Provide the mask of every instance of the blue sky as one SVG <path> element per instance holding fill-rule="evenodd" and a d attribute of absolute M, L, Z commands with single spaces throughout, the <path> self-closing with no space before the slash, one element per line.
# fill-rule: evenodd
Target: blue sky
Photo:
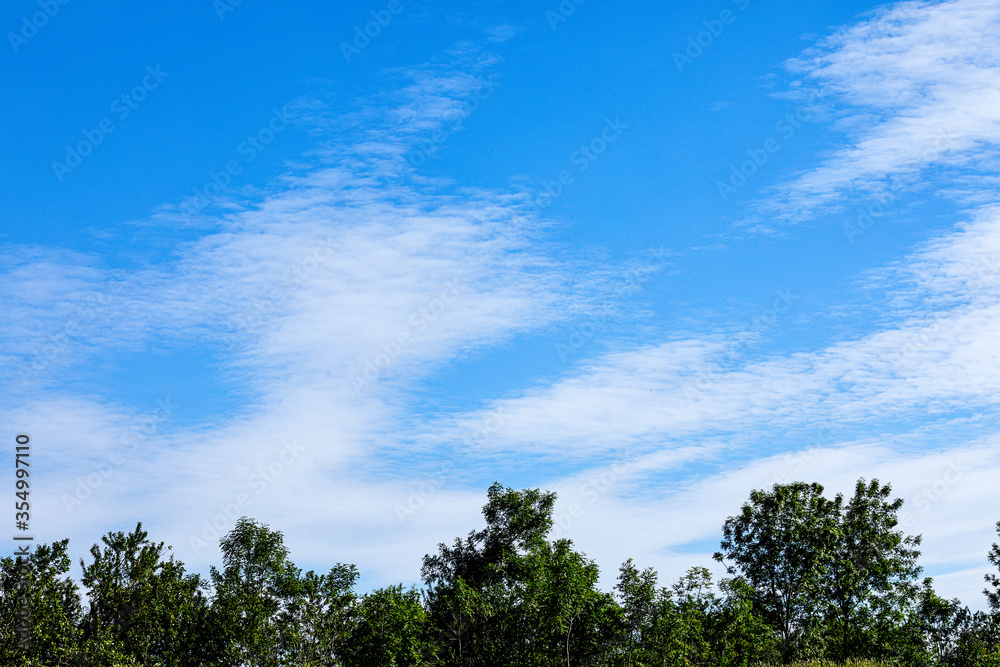
<path fill-rule="evenodd" d="M 557 490 L 559 529 L 601 565 L 606 586 L 627 557 L 673 580 L 691 565 L 710 566 L 722 523 L 754 489 L 801 478 L 847 493 L 860 476 L 888 481 L 907 502 L 906 528 L 924 534 L 924 564 L 942 592 L 979 608 L 997 504 L 1000 289 L 1000 39 L 1000 8 L 988 1 L 795 3 L 419 2 L 339 6 L 222 0 L 153 8 L 115 2 L 99 7 L 48 0 L 8 3 L 3 10 L 5 102 L 0 109 L 1 418 L 7 442 L 27 432 L 34 444 L 33 526 L 41 541 L 69 537 L 80 555 L 105 532 L 143 524 L 195 570 L 217 562 L 216 534 L 245 513 L 282 529 L 300 567 L 358 562 L 367 586 L 418 581 L 420 556 L 477 526 L 489 483 Z"/>

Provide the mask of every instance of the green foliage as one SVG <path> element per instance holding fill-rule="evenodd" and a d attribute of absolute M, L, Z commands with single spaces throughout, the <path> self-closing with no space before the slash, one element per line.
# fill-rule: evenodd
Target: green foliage
<path fill-rule="evenodd" d="M 981 612 L 972 612 L 967 608 L 959 608 L 955 601 L 956 612 L 953 617 L 949 634 L 949 638 L 942 662 L 950 667 L 1000 667 L 1000 615 Z"/>
<path fill-rule="evenodd" d="M 771 492 L 756 490 L 751 492 L 749 501 L 743 505 L 739 515 L 727 519 L 723 527 L 722 551 L 715 554 L 715 559 L 724 563 L 728 558 L 727 571 L 732 575 L 739 575 L 752 586 L 754 608 L 780 635 L 783 660 L 808 651 L 808 640 L 815 635 L 813 627 L 816 622 L 826 554 L 834 540 L 839 506 L 824 497 L 822 485 L 798 482 L 786 485 L 775 484 Z"/>
<path fill-rule="evenodd" d="M 598 565 L 565 539 L 549 541 L 555 494 L 491 485 L 483 511 L 486 526 L 423 558 L 424 592 L 399 584 L 356 595 L 359 572 L 354 565 L 338 563 L 325 574 L 303 572 L 292 563 L 281 533 L 245 517 L 220 541 L 222 568 L 211 568 L 211 587 L 173 558 L 168 547 L 151 541 L 139 523 L 132 533 L 109 533 L 91 548 L 91 564 L 81 562 L 88 603 L 85 610 L 69 572 L 68 540 L 38 547 L 29 557 L 0 559 L 0 666 L 23 667 L 85 665 L 89 667 L 425 667 L 757 667 L 770 664 L 876 667 L 1000 667 L 1000 614 L 996 597 L 988 597 L 994 613 L 975 612 L 937 594 L 929 577 L 917 584 L 920 539 L 896 530 L 901 500 L 891 498 L 890 486 L 860 479 L 850 500 L 823 498 L 821 485 L 798 482 L 752 493 L 739 514 L 726 520 L 719 554 L 730 576 L 715 583 L 706 567 L 691 567 L 670 587 L 661 587 L 653 569 L 639 570 L 630 558 L 620 567 L 613 594 L 598 590 Z M 31 607 L 29 650 L 16 646 L 17 612 L 24 602 Z M 1000 547 L 994 544 L 987 558 L 1000 568 Z M 986 575 L 992 585 L 1000 595 L 1000 576 Z"/>
<path fill-rule="evenodd" d="M 363 597 L 357 610 L 357 622 L 343 650 L 343 666 L 348 667 L 409 667 L 427 664 L 429 649 L 427 641 L 427 618 L 420 600 L 420 593 L 415 588 L 404 591 L 402 585 L 378 589 Z"/>
<path fill-rule="evenodd" d="M 260 667 L 278 667 L 284 652 L 279 618 L 290 611 L 285 607 L 292 601 L 298 588 L 297 571 L 291 561 L 281 532 L 242 516 L 232 531 L 220 540 L 224 569 L 211 568 L 211 577 L 215 592 L 210 620 L 217 633 L 214 643 L 218 645 L 222 664 L 235 665 L 251 664 Z"/>
<path fill-rule="evenodd" d="M 713 640 L 717 657 L 717 664 L 735 667 L 747 667 L 779 659 L 780 647 L 778 636 L 763 618 L 755 613 L 753 607 L 753 590 L 743 578 L 720 580 L 720 589 L 724 594 L 719 609 Z"/>
<path fill-rule="evenodd" d="M 720 597 L 712 591 L 713 584 L 708 570 L 702 567 L 691 568 L 670 589 L 657 587 L 657 576 L 651 568 L 639 573 L 630 559 L 621 566 L 615 589 L 619 598 L 622 612 L 619 647 L 615 664 L 624 667 L 655 665 L 746 666 L 760 664 L 778 658 L 776 633 L 752 609 L 752 589 L 742 579 L 723 579 L 718 586 L 724 595 Z"/>
<path fill-rule="evenodd" d="M 290 664 L 301 665 L 318 665 L 335 664 L 343 655 L 355 624 L 357 598 L 353 590 L 359 575 L 355 565 L 337 564 L 326 575 L 318 575 L 312 570 L 303 576 L 298 571 L 294 573 L 288 596 L 289 600 L 279 620 L 281 652 Z"/>
<path fill-rule="evenodd" d="M 838 517 L 834 538 L 823 558 L 821 601 L 841 659 L 884 656 L 886 643 L 872 626 L 872 619 L 888 617 L 914 600 L 917 592 L 914 582 L 922 570 L 916 563 L 919 553 L 916 549 L 922 539 L 918 536 L 905 536 L 894 528 L 898 523 L 897 514 L 903 503 L 902 498 L 889 502 L 890 485 L 880 486 L 877 479 L 867 483 L 862 479 L 857 482 L 854 495 L 841 512 L 842 498 L 839 494 L 834 502 Z"/>
<path fill-rule="evenodd" d="M 983 591 L 986 596 L 991 609 L 996 613 L 1000 613 L 1000 577 L 996 574 L 988 573 L 983 577 L 992 587 L 992 591 L 988 588 Z M 1000 570 L 1000 545 L 993 543 L 991 549 L 988 553 L 987 557 L 989 562 Z M 1000 535 L 1000 521 L 997 521 L 996 528 L 998 535 Z"/>
<path fill-rule="evenodd" d="M 931 598 L 925 597 L 922 608 L 918 603 L 919 589 L 915 582 L 922 569 L 917 564 L 920 536 L 906 536 L 896 529 L 902 499 L 890 500 L 891 486 L 859 479 L 853 496 L 846 505 L 840 493 L 832 501 L 823 497 L 821 485 L 800 483 L 774 486 L 772 492 L 754 491 L 738 516 L 728 518 L 723 529 L 722 551 L 714 556 L 720 561 L 732 560 L 727 569 L 748 583 L 753 610 L 779 633 L 783 660 L 836 656 L 842 660 L 862 658 L 906 658 L 909 665 L 927 661 L 928 649 L 919 610 L 929 608 Z"/>
<path fill-rule="evenodd" d="M 76 585 L 68 577 L 71 561 L 67 554 L 68 538 L 56 543 L 39 545 L 28 557 L 7 557 L 0 560 L 0 656 L 0 665 L 48 664 L 55 665 L 68 664 L 76 657 L 80 634 L 81 602 Z M 19 609 L 25 603 L 30 609 L 28 651 L 21 650 L 18 645 L 17 628 L 19 624 Z"/>
<path fill-rule="evenodd" d="M 649 664 L 653 659 L 654 651 L 659 647 L 664 647 L 666 643 L 659 635 L 658 622 L 663 615 L 663 602 L 669 603 L 669 597 L 665 591 L 657 589 L 657 575 L 651 567 L 639 572 L 631 558 L 620 566 L 618 580 L 615 589 L 620 600 L 621 618 L 619 626 L 620 649 L 621 653 L 620 664 L 624 667 Z"/>
<path fill-rule="evenodd" d="M 537 490 L 516 491 L 494 483 L 488 491 L 488 501 L 482 510 L 488 526 L 483 530 L 470 532 L 465 541 L 458 537 L 451 548 L 440 542 L 438 555 L 424 557 L 422 571 L 423 580 L 430 586 L 445 585 L 459 578 L 476 587 L 485 586 L 518 576 L 514 570 L 520 565 L 515 557 L 541 545 L 552 526 L 552 515 L 555 499 L 554 493 L 542 493 Z"/>
<path fill-rule="evenodd" d="M 571 540 L 562 539 L 555 542 L 537 544 L 525 558 L 525 573 L 522 603 L 535 609 L 537 634 L 535 645 L 543 647 L 542 656 L 546 664 L 595 664 L 607 649 L 606 630 L 613 624 L 612 611 L 613 599 L 596 589 L 599 572 L 597 565 L 583 554 L 573 551 Z"/>
<path fill-rule="evenodd" d="M 456 537 L 453 547 L 438 544 L 438 554 L 424 556 L 422 574 L 427 589 L 428 612 L 438 628 L 447 628 L 447 635 L 437 637 L 437 655 L 449 665 L 515 665 L 537 650 L 537 643 L 533 641 L 540 603 L 532 597 L 537 590 L 530 587 L 529 572 L 540 565 L 528 555 L 541 548 L 551 527 L 555 496 L 534 490 L 519 492 L 494 483 L 488 491 L 488 501 L 482 512 L 487 524 L 483 530 L 470 532 L 465 540 Z"/>
<path fill-rule="evenodd" d="M 555 495 L 534 490 L 516 491 L 493 484 L 482 512 L 487 524 L 483 530 L 471 532 L 466 540 L 456 539 L 452 548 L 440 543 L 438 554 L 425 556 L 422 573 L 428 587 L 427 602 L 430 617 L 439 631 L 436 637 L 436 655 L 444 664 L 470 666 L 598 664 L 603 655 L 611 651 L 619 612 L 611 596 L 596 590 L 599 568 L 582 554 L 574 551 L 570 540 L 546 541 L 551 526 Z"/>
<path fill-rule="evenodd" d="M 84 654 L 91 665 L 114 665 L 131 660 L 148 667 L 162 667 L 199 664 L 202 655 L 198 644 L 207 615 L 207 601 L 203 593 L 203 583 L 198 575 L 186 575 L 183 564 L 172 557 L 164 561 L 164 544 L 150 542 L 140 522 L 132 533 L 110 533 L 102 538 L 104 548 L 95 545 L 91 548 L 92 562 L 89 566 L 81 560 L 83 571 L 82 583 L 88 588 L 89 607 L 82 624 Z"/>
<path fill-rule="evenodd" d="M 896 663 L 865 659 L 851 659 L 839 662 L 831 659 L 821 658 L 814 659 L 790 663 L 785 667 L 901 667 Z"/>

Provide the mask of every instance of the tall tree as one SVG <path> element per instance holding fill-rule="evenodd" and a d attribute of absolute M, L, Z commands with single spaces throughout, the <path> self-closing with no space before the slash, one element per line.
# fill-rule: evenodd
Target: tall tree
<path fill-rule="evenodd" d="M 718 586 L 724 595 L 720 603 L 711 632 L 711 642 L 716 663 L 728 667 L 747 667 L 751 665 L 772 664 L 780 658 L 778 641 L 774 631 L 763 618 L 753 611 L 753 589 L 746 581 L 740 578 L 728 579 L 723 577 Z"/>
<path fill-rule="evenodd" d="M 713 652 L 709 637 L 709 631 L 718 601 L 712 590 L 712 583 L 709 571 L 703 567 L 691 567 L 671 588 L 677 608 L 676 645 L 679 650 L 675 658 L 676 664 L 686 667 L 710 663 Z"/>
<path fill-rule="evenodd" d="M 945 665 L 952 661 L 953 649 L 958 639 L 957 626 L 963 611 L 958 599 L 948 600 L 941 597 L 934 591 L 931 578 L 925 578 L 908 607 L 900 631 L 890 638 L 880 637 L 882 644 L 868 653 L 879 658 L 899 661 L 907 665 Z"/>
<path fill-rule="evenodd" d="M 78 626 L 83 608 L 76 584 L 68 577 L 71 561 L 67 553 L 69 539 L 58 542 L 38 545 L 29 556 L 4 557 L 0 563 L 0 664 L 9 665 L 43 664 L 52 665 L 68 664 L 77 657 L 79 635 Z M 19 630 L 22 608 L 27 610 L 28 648 L 23 651 L 19 646 Z"/>
<path fill-rule="evenodd" d="M 619 574 L 615 589 L 622 612 L 620 638 L 623 667 L 633 667 L 647 663 L 652 658 L 654 647 L 650 645 L 655 643 L 651 638 L 657 616 L 657 603 L 661 596 L 661 592 L 657 585 L 657 574 L 651 567 L 639 572 L 630 557 L 619 569 Z"/>
<path fill-rule="evenodd" d="M 326 575 L 318 575 L 311 570 L 304 575 L 295 572 L 289 592 L 289 601 L 280 617 L 279 623 L 283 653 L 290 664 L 301 665 L 321 665 L 336 664 L 341 661 L 357 619 L 357 597 L 354 590 L 359 574 L 355 565 L 337 564 Z"/>
<path fill-rule="evenodd" d="M 570 540 L 549 541 L 545 538 L 551 528 L 555 494 L 533 490 L 518 490 L 492 485 L 483 512 L 487 527 L 470 533 L 466 540 L 456 539 L 453 548 L 440 543 L 438 554 L 425 556 L 422 573 L 428 588 L 428 609 L 435 626 L 442 631 L 437 654 L 449 665 L 496 667 L 532 664 L 573 665 L 591 662 L 610 651 L 618 609 L 611 596 L 596 590 L 597 566 L 584 555 L 573 550 Z"/>
<path fill-rule="evenodd" d="M 573 551 L 571 540 L 561 539 L 551 543 L 542 543 L 534 547 L 525 557 L 527 575 L 524 579 L 522 601 L 538 610 L 534 620 L 540 631 L 537 638 L 544 662 L 569 666 L 596 662 L 607 650 L 606 633 L 616 621 L 609 616 L 613 613 L 613 599 L 596 589 L 599 572 L 597 565 L 583 554 Z"/>
<path fill-rule="evenodd" d="M 439 647 L 443 657 L 461 665 L 513 665 L 524 664 L 537 632 L 533 614 L 537 614 L 537 600 L 524 600 L 530 564 L 526 556 L 542 547 L 551 528 L 555 494 L 534 489 L 518 491 L 495 483 L 489 488 L 483 512 L 487 527 L 478 531 L 471 531 L 466 539 L 457 538 L 451 548 L 440 542 L 437 555 L 425 555 L 421 572 L 426 585 L 428 610 L 437 628 L 451 627 L 444 645 Z"/>
<path fill-rule="evenodd" d="M 288 549 L 284 546 L 282 533 L 243 516 L 231 531 L 220 540 L 224 569 L 211 568 L 211 577 L 215 591 L 213 603 L 213 623 L 225 655 L 224 663 L 230 665 L 252 664 L 258 667 L 271 667 L 280 665 L 283 651 L 279 618 L 294 597 L 296 587 L 295 576 L 298 572 L 289 558 Z"/>
<path fill-rule="evenodd" d="M 91 547 L 92 562 L 88 565 L 81 559 L 83 574 L 81 581 L 88 590 L 89 609 L 82 623 L 85 653 L 90 664 L 114 664 L 129 659 L 139 664 L 163 667 L 200 664 L 204 659 L 199 642 L 206 621 L 207 601 L 203 593 L 204 584 L 198 575 L 185 573 L 184 565 L 172 556 L 163 559 L 170 548 L 150 541 L 140 521 L 132 533 L 112 532 L 103 537 L 104 548 L 96 544 Z"/>
<path fill-rule="evenodd" d="M 967 606 L 958 610 L 954 618 L 952 636 L 947 646 L 946 665 L 958 667 L 1000 667 L 1000 614 L 980 611 L 971 612 Z"/>
<path fill-rule="evenodd" d="M 358 617 L 349 641 L 345 648 L 342 660 L 345 667 L 414 667 L 427 664 L 429 654 L 427 640 L 427 618 L 420 599 L 420 594 L 416 589 L 404 590 L 402 584 L 376 590 L 363 596 L 357 610 Z"/>
<path fill-rule="evenodd" d="M 438 555 L 426 555 L 423 560 L 422 575 L 425 582 L 430 586 L 453 581 L 460 577 L 470 585 L 479 586 L 501 580 L 516 563 L 512 556 L 523 554 L 544 542 L 552 526 L 552 513 L 556 497 L 554 493 L 543 493 L 536 489 L 519 491 L 494 483 L 487 492 L 488 500 L 482 511 L 487 524 L 483 530 L 470 532 L 465 541 L 458 537 L 451 548 L 440 542 Z"/>
<path fill-rule="evenodd" d="M 753 589 L 754 608 L 779 632 L 783 659 L 788 660 L 815 621 L 826 553 L 835 535 L 838 507 L 822 496 L 823 486 L 797 482 L 789 484 L 775 484 L 770 492 L 759 490 L 751 492 L 749 501 L 743 505 L 739 515 L 729 517 L 723 525 L 722 550 L 714 555 L 715 559 L 725 564 L 729 574 L 743 577 Z"/>
<path fill-rule="evenodd" d="M 897 513 L 904 503 L 900 498 L 890 501 L 891 485 L 879 485 L 877 478 L 868 483 L 862 478 L 857 481 L 853 497 L 838 515 L 836 537 L 825 557 L 824 595 L 828 616 L 838 635 L 839 659 L 872 656 L 872 650 L 864 645 L 871 642 L 871 633 L 858 628 L 863 617 L 876 617 L 890 613 L 894 607 L 906 606 L 915 599 L 918 592 L 916 581 L 922 569 L 918 564 L 920 536 L 907 536 L 894 528 L 898 525 Z M 839 493 L 834 505 L 839 509 L 843 502 Z"/>
<path fill-rule="evenodd" d="M 1000 578 L 996 574 L 988 573 L 983 577 L 994 589 L 984 589 L 990 608 L 996 613 L 1000 614 Z M 991 549 L 987 555 L 988 561 L 1000 570 L 1000 545 L 993 543 Z M 997 521 L 996 528 L 998 535 L 1000 535 L 1000 521 Z"/>

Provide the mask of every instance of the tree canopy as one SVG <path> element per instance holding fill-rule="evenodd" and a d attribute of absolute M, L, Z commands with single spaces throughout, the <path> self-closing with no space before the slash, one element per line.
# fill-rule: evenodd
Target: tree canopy
<path fill-rule="evenodd" d="M 903 534 L 896 518 L 904 501 L 891 498 L 891 485 L 859 479 L 851 499 L 825 497 L 821 485 L 796 482 L 753 491 L 738 513 L 724 521 L 717 559 L 728 575 L 715 581 L 705 565 L 691 567 L 670 585 L 662 585 L 656 572 L 626 559 L 611 592 L 599 590 L 599 566 L 568 539 L 549 539 L 556 495 L 538 490 L 490 486 L 482 513 L 485 525 L 423 557 L 422 587 L 398 585 L 357 593 L 359 570 L 354 564 L 336 563 L 324 575 L 296 568 L 281 532 L 245 516 L 220 541 L 222 564 L 205 579 L 188 572 L 163 543 L 152 541 L 140 523 L 129 533 L 109 532 L 81 563 L 83 592 L 69 576 L 68 540 L 42 545 L 28 556 L 0 560 L 0 664 L 20 667 L 57 665 L 181 667 L 308 666 L 365 667 L 443 665 L 459 667 L 661 666 L 742 667 L 815 658 L 846 661 L 870 658 L 901 665 L 965 667 L 1000 665 L 1000 576 L 987 573 L 989 614 L 940 597 L 918 564 L 920 537 Z M 30 609 L 30 629 L 25 646 L 16 631 L 24 609 Z M 986 559 L 1000 568 L 1000 547 L 994 544 Z"/>

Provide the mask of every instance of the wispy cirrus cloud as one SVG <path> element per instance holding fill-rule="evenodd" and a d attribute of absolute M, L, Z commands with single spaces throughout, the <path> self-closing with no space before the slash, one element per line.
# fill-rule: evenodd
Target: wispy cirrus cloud
<path fill-rule="evenodd" d="M 468 117 L 467 96 L 487 84 L 489 57 L 471 59 L 462 46 L 451 69 L 441 63 L 388 75 L 409 83 L 379 97 L 348 119 L 326 118 L 315 103 L 290 104 L 291 113 L 330 136 L 303 162 L 254 197 L 227 191 L 198 211 L 180 205 L 164 207 L 139 228 L 145 240 L 171 224 L 201 231 L 165 258 L 126 269 L 107 317 L 87 324 L 61 351 L 60 364 L 34 370 L 33 381 L 13 388 L 1 410 L 7 420 L 32 426 L 33 441 L 48 443 L 40 457 L 49 471 L 39 486 L 40 526 L 47 533 L 84 540 L 139 518 L 166 535 L 189 565 L 204 568 L 217 550 L 211 538 L 232 526 L 231 508 L 285 526 L 303 558 L 327 559 L 332 545 L 326 537 L 309 541 L 316 523 L 340 524 L 340 534 L 356 534 L 358 546 L 342 557 L 391 570 L 398 558 L 380 542 L 362 538 L 375 525 L 396 522 L 389 499 L 400 480 L 373 477 L 369 464 L 396 447 L 392 426 L 410 418 L 400 406 L 405 389 L 453 361 L 582 312 L 611 272 L 604 268 L 588 273 L 583 262 L 544 240 L 545 223 L 525 208 L 523 193 L 476 190 L 423 178 L 406 161 L 407 152 L 425 133 L 450 128 Z M 55 250 L 8 247 L 5 262 L 5 366 L 12 375 L 32 364 L 32 342 L 60 329 L 77 304 L 111 278 L 94 257 Z M 174 351 L 207 350 L 214 366 L 201 371 L 204 377 L 223 376 L 234 389 L 226 411 L 206 421 L 184 422 L 174 413 L 122 454 L 121 439 L 155 405 L 110 400 L 79 387 L 100 385 L 100 369 L 121 355 L 158 352 L 168 364 Z M 164 398 L 183 408 L 199 398 L 183 391 Z M 373 359 L 378 367 L 374 377 L 365 370 Z M 441 294 L 451 289 L 444 309 Z"/>
<path fill-rule="evenodd" d="M 777 356 L 749 355 L 733 363 L 726 351 L 737 343 L 722 331 L 713 339 L 676 340 L 604 356 L 579 365 L 565 380 L 491 403 L 506 415 L 507 425 L 492 438 L 491 449 L 544 452 L 557 457 L 584 455 L 627 443 L 646 443 L 649 447 L 701 434 L 752 429 L 801 428 L 820 421 L 860 425 L 948 416 L 956 411 L 983 410 L 994 414 L 1000 392 L 1000 356 L 993 343 L 1000 319 L 1000 209 L 979 210 L 973 222 L 933 240 L 897 264 L 865 276 L 873 284 L 883 286 L 882 317 L 888 323 L 859 338 L 842 340 L 819 350 Z M 455 425 L 461 431 L 482 418 L 475 413 Z"/>
<path fill-rule="evenodd" d="M 907 1 L 881 7 L 851 26 L 840 30 L 785 64 L 790 74 L 801 78 L 785 95 L 802 96 L 815 89 L 838 100 L 829 111 L 847 140 L 829 151 L 819 166 L 804 171 L 776 189 L 775 196 L 761 202 L 762 217 L 790 221 L 811 217 L 827 207 L 835 207 L 842 198 L 885 191 L 889 180 L 904 182 L 913 188 L 923 188 L 918 175 L 929 169 L 941 170 L 954 181 L 948 190 L 952 196 L 980 197 L 982 178 L 995 173 L 997 149 L 1000 145 L 1000 43 L 995 36 L 1000 29 L 1000 8 L 988 0 L 949 0 L 942 2 Z"/>
<path fill-rule="evenodd" d="M 429 423 L 423 438 L 443 444 L 459 441 L 492 414 L 503 414 L 503 424 L 482 441 L 474 464 L 488 470 L 502 460 L 536 460 L 576 470 L 554 482 L 583 516 L 566 518 L 567 532 L 592 553 L 614 561 L 641 552 L 660 564 L 686 560 L 667 549 L 714 536 L 727 511 L 733 513 L 749 488 L 770 485 L 777 465 L 773 452 L 813 440 L 813 431 L 833 425 L 837 434 L 794 470 L 795 478 L 820 480 L 848 493 L 859 471 L 891 481 L 915 513 L 909 528 L 927 533 L 926 562 L 957 595 L 976 607 L 982 572 L 968 566 L 983 559 L 995 517 L 983 517 L 977 509 L 996 505 L 994 445 L 1000 392 L 1000 356 L 994 343 L 1000 320 L 1000 210 L 995 206 L 1000 120 L 994 98 L 1000 87 L 1000 42 L 996 38 L 1000 9 L 993 2 L 957 0 L 946 2 L 904 2 L 878 9 L 786 64 L 802 80 L 787 92 L 792 98 L 820 88 L 827 105 L 824 114 L 848 138 L 758 203 L 764 226 L 806 219 L 836 209 L 847 197 L 871 196 L 900 181 L 924 199 L 940 192 L 968 206 L 951 230 L 936 234 L 898 261 L 859 274 L 857 283 L 875 297 L 877 314 L 865 333 L 814 348 L 774 354 L 732 354 L 739 343 L 738 331 L 720 330 L 709 336 L 676 332 L 667 340 L 641 344 L 579 362 L 559 379 L 491 400 L 483 409 Z M 954 457 L 973 462 L 959 482 L 941 483 Z M 703 472 L 677 473 L 676 458 L 657 458 L 680 450 L 697 452 L 687 464 Z M 625 450 L 633 466 L 609 474 Z"/>

